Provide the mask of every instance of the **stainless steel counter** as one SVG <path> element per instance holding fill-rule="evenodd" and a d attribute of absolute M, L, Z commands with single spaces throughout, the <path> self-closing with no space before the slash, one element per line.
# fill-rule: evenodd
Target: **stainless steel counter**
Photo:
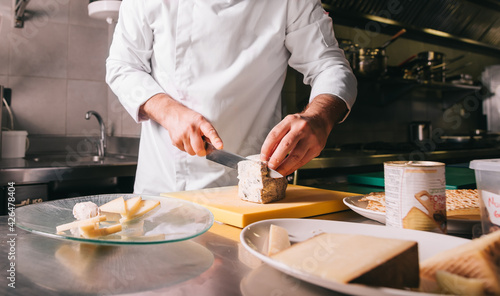
<path fill-rule="evenodd" d="M 278 295 L 344 295 L 307 283 L 284 274 L 263 263 L 244 249 L 239 241 L 241 229 L 227 225 L 215 223 L 209 231 L 191 240 L 164 244 L 118 246 L 83 244 L 77 242 L 54 239 L 27 232 L 17 227 L 10 233 L 7 223 L 7 216 L 0 216 L 0 270 L 0 294 L 7 295 L 155 295 L 215 295 L 220 296 L 243 295 L 247 296 Z M 380 225 L 379 223 L 365 218 L 349 210 L 321 216 L 313 218 Z M 10 262 L 15 262 L 15 289 L 8 287 Z M 9 252 L 15 255 L 15 261 L 9 261 Z M 10 243 L 11 238 L 15 240 L 14 248 Z"/>
<path fill-rule="evenodd" d="M 262 263 L 245 250 L 239 241 L 241 229 L 227 225 L 215 224 L 208 232 L 188 241 L 154 245 L 100 246 L 50 238 L 27 232 L 16 227 L 13 233 L 8 231 L 7 216 L 0 216 L 0 250 L 0 294 L 7 295 L 180 295 L 305 295 L 341 295 L 290 277 Z M 324 219 L 377 224 L 358 215 L 350 210 L 318 217 Z M 15 289 L 8 287 L 9 252 L 15 252 Z M 15 246 L 12 248 L 8 241 L 15 238 Z"/>
<path fill-rule="evenodd" d="M 0 163 L 0 186 L 12 182 L 18 184 L 41 183 L 55 181 L 84 179 L 89 177 L 96 178 L 128 176 L 134 176 L 137 165 L 137 157 L 112 154 L 108 155 L 103 159 L 97 159 L 92 156 L 75 154 L 43 155 L 30 155 L 24 158 L 3 159 Z"/>

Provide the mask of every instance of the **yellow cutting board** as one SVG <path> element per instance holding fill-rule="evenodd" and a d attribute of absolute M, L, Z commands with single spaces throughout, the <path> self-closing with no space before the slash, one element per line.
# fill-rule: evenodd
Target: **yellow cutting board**
<path fill-rule="evenodd" d="M 295 185 L 288 185 L 285 199 L 276 202 L 265 204 L 260 204 L 244 201 L 239 198 L 237 186 L 231 186 L 197 190 L 166 193 L 160 194 L 163 196 L 172 197 L 190 201 L 204 206 L 212 212 L 216 221 L 221 222 L 242 228 L 254 222 L 267 219 L 278 218 L 299 218 L 308 217 L 346 210 L 348 207 L 344 205 L 342 200 L 345 197 L 359 194 L 327 190 Z"/>

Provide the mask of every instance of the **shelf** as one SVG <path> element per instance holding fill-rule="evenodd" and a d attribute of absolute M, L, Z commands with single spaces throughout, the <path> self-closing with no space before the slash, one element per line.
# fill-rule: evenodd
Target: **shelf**
<path fill-rule="evenodd" d="M 421 81 L 398 78 L 383 78 L 379 80 L 368 82 L 378 84 L 381 92 L 381 104 L 388 104 L 415 90 L 428 91 L 434 91 L 443 100 L 443 107 L 445 110 L 465 97 L 473 94 L 479 98 L 483 97 L 480 93 L 483 87 L 479 85 L 458 84 L 427 81 Z M 368 80 L 360 80 L 360 83 L 366 83 Z"/>

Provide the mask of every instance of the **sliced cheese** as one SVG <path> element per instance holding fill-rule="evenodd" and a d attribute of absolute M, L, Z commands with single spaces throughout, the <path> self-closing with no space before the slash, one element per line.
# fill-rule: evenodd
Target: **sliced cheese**
<path fill-rule="evenodd" d="M 123 197 L 119 197 L 119 198 L 113 200 L 99 207 L 101 211 L 114 213 L 118 213 L 122 215 L 126 215 L 127 213 L 127 209 L 124 198 Z"/>
<path fill-rule="evenodd" d="M 129 218 L 133 216 L 138 210 L 141 206 L 141 204 L 142 198 L 139 196 L 135 196 L 137 197 L 134 197 L 125 201 L 125 205 L 127 210 L 126 214 L 122 214 L 122 216 Z"/>
<path fill-rule="evenodd" d="M 421 266 L 421 277 L 422 281 L 421 290 L 425 292 L 439 292 L 439 286 L 436 280 L 436 272 L 440 270 L 444 271 L 464 277 L 482 280 L 485 294 L 500 295 L 500 231 L 496 231 L 450 250 L 439 253 L 423 262 Z"/>
<path fill-rule="evenodd" d="M 95 217 L 84 220 L 79 220 L 72 222 L 60 225 L 55 228 L 58 233 L 61 232 L 68 230 L 72 228 L 80 227 L 82 226 L 95 225 L 95 224 L 106 220 L 106 216 L 105 215 L 102 215 Z"/>
<path fill-rule="evenodd" d="M 139 208 L 136 212 L 136 213 L 130 216 L 126 216 L 122 215 L 123 218 L 119 221 L 124 222 L 140 217 L 149 212 L 160 205 L 160 201 L 154 200 L 142 200 Z"/>
<path fill-rule="evenodd" d="M 115 233 L 116 233 L 122 230 L 122 226 L 121 224 L 117 224 L 108 227 L 100 228 L 93 227 L 92 225 L 81 226 L 79 229 L 82 236 L 86 238 L 94 238 L 109 235 Z"/>
<path fill-rule="evenodd" d="M 399 288 L 408 287 L 418 287 L 419 279 L 418 246 L 416 242 L 396 239 L 389 239 L 362 235 L 324 233 L 294 245 L 270 257 L 300 271 L 328 280 L 343 283 L 352 283 Z"/>
<path fill-rule="evenodd" d="M 285 228 L 272 224 L 270 227 L 268 246 L 268 256 L 275 254 L 281 251 L 290 247 L 291 245 L 288 234 L 288 232 Z"/>

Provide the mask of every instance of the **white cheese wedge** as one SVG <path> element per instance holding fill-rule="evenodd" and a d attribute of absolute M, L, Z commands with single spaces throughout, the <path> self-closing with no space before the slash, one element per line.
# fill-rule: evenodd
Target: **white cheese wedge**
<path fill-rule="evenodd" d="M 123 217 L 129 218 L 135 215 L 135 214 L 141 206 L 142 198 L 139 196 L 135 196 L 137 197 L 134 197 L 125 201 L 125 205 L 127 210 L 126 214 L 122 214 Z"/>
<path fill-rule="evenodd" d="M 268 256 L 270 256 L 281 251 L 290 247 L 291 245 L 288 234 L 288 232 L 285 228 L 272 224 L 270 227 L 268 246 Z"/>
<path fill-rule="evenodd" d="M 99 216 L 83 220 L 79 220 L 72 222 L 60 225 L 56 227 L 56 230 L 59 234 L 59 232 L 63 232 L 72 228 L 80 227 L 83 226 L 94 225 L 99 222 L 106 221 L 106 217 L 105 215 L 101 215 Z"/>
<path fill-rule="evenodd" d="M 152 200 L 143 200 L 140 202 L 140 206 L 139 208 L 134 214 L 130 216 L 126 216 L 122 215 L 123 219 L 120 219 L 120 222 L 124 222 L 138 218 L 149 212 L 160 205 L 160 201 Z"/>
<path fill-rule="evenodd" d="M 305 241 L 296 244 L 270 257 L 287 265 L 292 268 L 324 279 L 341 283 L 356 283 L 374 286 L 381 286 L 398 288 L 419 286 L 419 275 L 418 246 L 416 242 L 396 239 L 389 239 L 362 235 L 323 233 Z"/>
<path fill-rule="evenodd" d="M 122 230 L 122 226 L 121 224 L 118 224 L 107 227 L 99 228 L 92 226 L 94 225 L 89 225 L 81 226 L 79 227 L 81 235 L 85 238 L 94 238 L 109 235 L 115 233 L 116 233 Z"/>
<path fill-rule="evenodd" d="M 439 286 L 436 280 L 436 272 L 442 270 L 463 277 L 481 280 L 483 284 L 484 294 L 490 295 L 500 295 L 500 231 L 496 231 L 450 250 L 437 254 L 421 263 L 421 290 L 425 292 L 440 292 Z"/>
<path fill-rule="evenodd" d="M 119 197 L 119 198 L 113 200 L 99 207 L 101 211 L 105 212 L 118 213 L 122 215 L 126 215 L 127 213 L 127 209 L 124 198 L 123 197 Z"/>

